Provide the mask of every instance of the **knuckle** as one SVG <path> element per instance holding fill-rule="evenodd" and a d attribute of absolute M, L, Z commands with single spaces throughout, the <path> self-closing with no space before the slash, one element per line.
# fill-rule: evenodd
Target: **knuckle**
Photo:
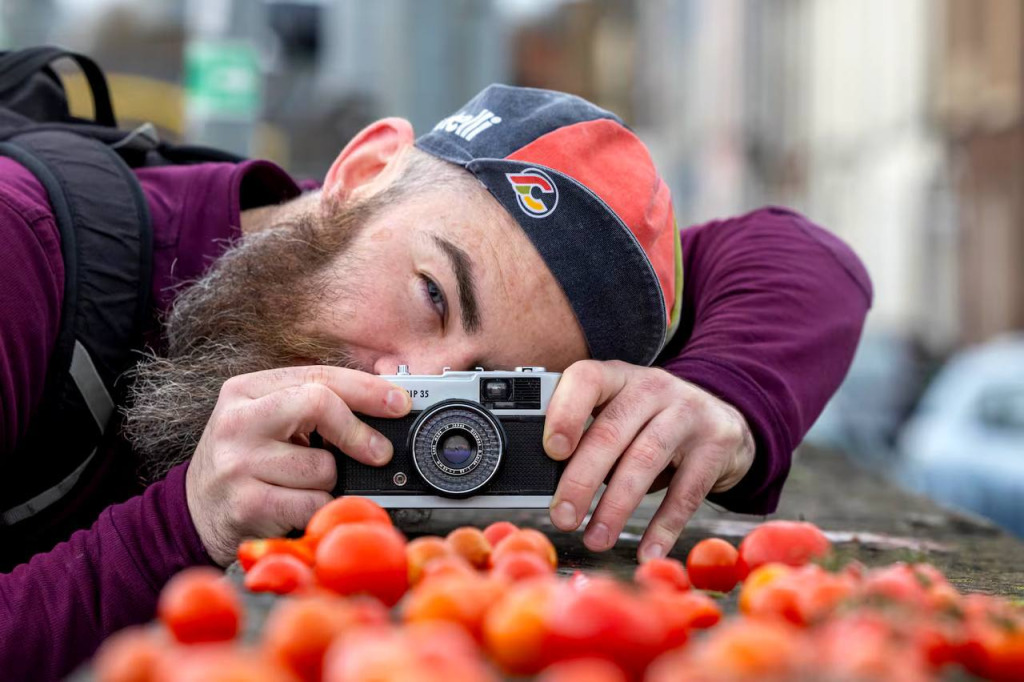
<path fill-rule="evenodd" d="M 635 505 L 631 503 L 632 497 L 632 490 L 633 484 L 629 483 L 616 493 L 603 495 L 600 502 L 603 518 L 623 521 L 629 517 L 634 510 Z"/>
<path fill-rule="evenodd" d="M 667 496 L 664 501 L 664 511 L 663 526 L 677 533 L 684 527 L 703 501 L 703 496 L 693 490 L 686 489 L 675 495 Z"/>
<path fill-rule="evenodd" d="M 334 395 L 331 390 L 321 383 L 314 383 L 308 383 L 303 385 L 302 390 L 305 408 L 308 413 L 319 417 L 326 415 L 334 403 L 333 399 Z"/>
<path fill-rule="evenodd" d="M 588 440 L 594 445 L 600 448 L 612 448 L 616 447 L 621 443 L 622 437 L 622 427 L 617 424 L 614 420 L 608 419 L 604 419 L 596 422 L 591 426 L 587 433 Z"/>
<path fill-rule="evenodd" d="M 327 365 L 311 365 L 304 371 L 303 382 L 309 384 L 314 384 L 323 385 L 329 382 L 331 373 Z"/>
<path fill-rule="evenodd" d="M 222 383 L 219 395 L 219 399 L 224 400 L 231 398 L 242 393 L 242 388 L 245 381 L 244 375 L 237 375 L 229 378 Z"/>
<path fill-rule="evenodd" d="M 211 425 L 214 436 L 219 439 L 233 439 L 243 434 L 245 431 L 249 416 L 246 410 L 241 407 L 230 407 L 221 411 L 217 417 L 215 424 Z"/>
<path fill-rule="evenodd" d="M 599 383 L 601 379 L 601 368 L 598 360 L 579 360 L 573 364 L 566 370 L 565 374 L 569 375 L 576 381 L 583 383 Z"/>
<path fill-rule="evenodd" d="M 665 438 L 657 431 L 653 431 L 636 442 L 631 449 L 630 456 L 636 466 L 644 470 L 661 470 L 667 460 L 671 448 Z"/>
<path fill-rule="evenodd" d="M 560 491 L 564 497 L 575 500 L 579 500 L 593 495 L 596 487 L 591 485 L 577 477 L 572 475 L 563 475 L 560 485 Z"/>

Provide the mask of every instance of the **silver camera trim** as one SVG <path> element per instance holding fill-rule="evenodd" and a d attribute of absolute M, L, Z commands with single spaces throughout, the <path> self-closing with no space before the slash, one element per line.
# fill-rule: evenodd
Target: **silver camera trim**
<path fill-rule="evenodd" d="M 456 399 L 462 401 L 455 404 L 442 401 L 423 411 L 419 416 L 409 441 L 414 448 L 416 442 L 423 427 L 437 412 L 451 408 L 468 410 L 478 413 L 494 430 L 498 444 L 498 455 L 496 464 L 488 476 L 478 486 L 462 491 L 444 491 L 451 495 L 469 495 L 482 488 L 494 478 L 504 459 L 506 443 L 503 437 L 503 429 L 500 424 L 489 411 L 464 399 Z M 414 451 L 410 457 L 419 476 L 431 486 L 440 489 L 424 473 L 419 464 Z M 429 453 L 432 460 L 436 460 L 436 438 L 432 440 L 432 452 Z M 483 459 L 483 452 L 481 447 L 477 463 Z M 455 476 L 464 474 L 452 474 L 442 469 L 444 473 Z M 476 469 L 475 465 L 465 473 Z M 463 427 L 466 431 L 471 429 Z"/>
<path fill-rule="evenodd" d="M 561 376 L 560 372 L 547 372 L 544 367 L 534 366 L 517 367 L 513 370 L 485 370 L 479 367 L 468 371 L 454 371 L 445 367 L 441 375 L 414 375 L 409 373 L 407 365 L 399 365 L 397 374 L 380 376 L 405 389 L 412 399 L 412 411 L 425 411 L 438 402 L 450 399 L 465 399 L 479 404 L 479 381 L 488 378 L 510 378 L 539 377 L 541 381 L 540 409 L 522 410 L 495 408 L 491 410 L 495 417 L 518 415 L 541 416 L 546 414 L 550 399 Z M 471 495 L 467 497 L 449 497 L 427 494 L 417 495 L 381 494 L 365 496 L 386 509 L 544 509 L 550 506 L 553 495 L 527 494 Z"/>

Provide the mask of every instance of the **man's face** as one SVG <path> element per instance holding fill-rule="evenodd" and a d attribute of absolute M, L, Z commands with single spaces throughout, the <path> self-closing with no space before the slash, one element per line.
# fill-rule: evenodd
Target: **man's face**
<path fill-rule="evenodd" d="M 378 374 L 394 374 L 399 364 L 407 364 L 411 373 L 437 374 L 445 367 L 463 368 L 510 369 L 518 365 L 540 365 L 557 372 L 587 355 L 585 340 L 563 291 L 521 229 L 485 190 L 475 182 L 416 195 L 370 218 L 348 249 L 330 264 L 324 293 L 304 326 L 306 330 L 335 341 L 347 349 L 356 368 Z"/>
<path fill-rule="evenodd" d="M 565 295 L 521 229 L 479 184 L 460 176 L 459 182 L 416 183 L 410 192 L 387 187 L 340 208 L 326 196 L 301 198 L 276 221 L 245 237 L 218 261 L 208 274 L 179 295 L 166 326 L 168 350 L 164 357 L 151 357 L 137 367 L 124 429 L 141 460 L 143 476 L 154 480 L 191 456 L 217 401 L 222 383 L 230 377 L 286 365 L 333 364 L 378 374 L 393 374 L 402 363 L 413 373 L 438 374 L 445 367 L 498 369 L 537 364 L 555 372 L 588 355 L 585 340 Z"/>

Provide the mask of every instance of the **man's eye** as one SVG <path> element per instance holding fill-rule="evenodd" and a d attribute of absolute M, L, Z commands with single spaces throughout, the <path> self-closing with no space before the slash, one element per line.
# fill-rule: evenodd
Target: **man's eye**
<path fill-rule="evenodd" d="M 420 276 L 424 283 L 424 289 L 429 300 L 437 309 L 443 322 L 447 316 L 447 304 L 443 293 L 439 286 L 431 278 L 424 276 Z"/>

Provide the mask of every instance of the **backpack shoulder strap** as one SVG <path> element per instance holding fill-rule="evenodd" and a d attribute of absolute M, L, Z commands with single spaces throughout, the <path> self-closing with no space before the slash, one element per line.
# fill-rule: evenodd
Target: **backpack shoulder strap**
<path fill-rule="evenodd" d="M 61 323 L 56 345 L 50 360 L 42 406 L 14 456 L 8 458 L 0 490 L 0 526 L 11 525 L 37 514 L 70 492 L 89 463 L 115 412 L 115 381 L 133 362 L 133 349 L 139 348 L 144 325 L 150 310 L 152 239 L 148 205 L 133 172 L 119 155 L 102 142 L 67 131 L 30 128 L 0 143 L 0 155 L 10 157 L 31 171 L 44 186 L 60 233 L 65 276 Z"/>

